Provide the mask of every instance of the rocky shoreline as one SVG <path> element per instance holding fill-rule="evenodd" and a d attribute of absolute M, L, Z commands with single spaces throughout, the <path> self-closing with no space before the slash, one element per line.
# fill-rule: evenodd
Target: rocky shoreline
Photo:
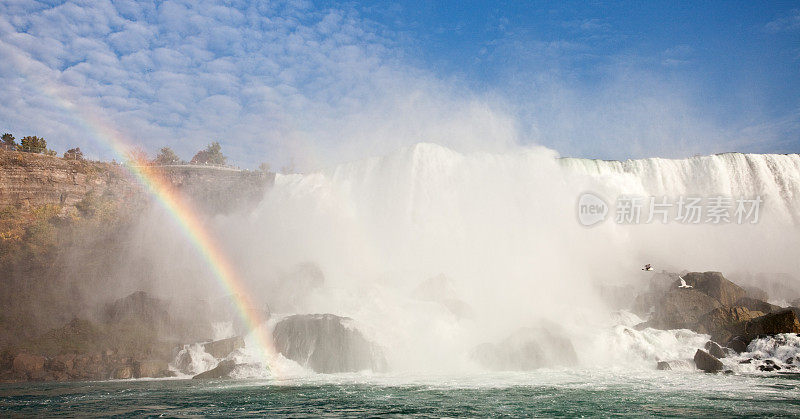
<path fill-rule="evenodd" d="M 638 296 L 634 302 L 634 310 L 650 319 L 634 327 L 639 330 L 650 328 L 666 330 L 685 329 L 711 336 L 704 348 L 698 348 L 693 359 L 696 368 L 706 372 L 732 371 L 725 368 L 720 359 L 747 352 L 749 346 L 756 339 L 775 338 L 785 334 L 800 334 L 800 307 L 781 307 L 762 300 L 768 296 L 764 291 L 752 287 L 746 290 L 726 278 L 719 272 L 691 272 L 681 275 L 665 272 L 653 276 L 648 290 Z M 793 359 L 781 360 L 767 359 L 763 360 L 750 358 L 746 363 L 756 362 L 760 371 L 791 370 L 797 369 Z M 657 363 L 657 369 L 672 369 L 670 364 L 680 360 L 662 360 Z M 687 286 L 682 287 L 681 278 Z"/>

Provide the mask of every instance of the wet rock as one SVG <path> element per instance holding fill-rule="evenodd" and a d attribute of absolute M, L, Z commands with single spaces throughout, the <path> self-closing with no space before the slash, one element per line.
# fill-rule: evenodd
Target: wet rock
<path fill-rule="evenodd" d="M 702 349 L 698 349 L 694 356 L 694 360 L 697 368 L 706 372 L 717 372 L 722 370 L 723 366 L 722 362 L 718 359 Z"/>
<path fill-rule="evenodd" d="M 727 279 L 719 272 L 691 272 L 682 276 L 687 284 L 692 286 L 694 290 L 701 292 L 715 299 L 721 304 L 727 306 L 734 306 L 736 301 L 746 296 L 745 290 Z M 680 282 L 676 281 L 674 286 L 678 286 Z"/>
<path fill-rule="evenodd" d="M 472 353 L 473 358 L 485 367 L 498 371 L 530 370 L 547 367 L 576 365 L 577 361 L 577 356 L 570 340 L 557 331 L 550 328 L 539 327 L 535 328 L 523 328 L 518 330 L 498 344 L 485 343 L 475 348 Z"/>
<path fill-rule="evenodd" d="M 690 329 L 696 326 L 700 320 L 702 316 L 720 306 L 720 303 L 715 299 L 697 290 L 691 289 L 679 289 L 675 288 L 666 293 L 655 304 L 655 308 L 651 320 L 647 322 L 648 327 L 660 329 Z"/>
<path fill-rule="evenodd" d="M 237 349 L 245 347 L 245 343 L 242 336 L 232 337 L 233 338 L 224 339 L 203 344 L 204 350 L 216 358 L 224 358 Z"/>
<path fill-rule="evenodd" d="M 235 362 L 232 360 L 223 360 L 214 368 L 208 371 L 199 374 L 194 376 L 193 379 L 211 379 L 230 378 L 230 374 L 232 373 L 236 366 Z"/>
<path fill-rule="evenodd" d="M 659 361 L 657 364 L 657 370 L 670 370 L 672 369 L 669 363 L 670 362 L 663 361 Z"/>
<path fill-rule="evenodd" d="M 749 359 L 739 361 L 739 364 L 751 364 L 753 360 L 752 358 L 747 358 Z"/>
<path fill-rule="evenodd" d="M 760 335 L 773 335 L 783 333 L 800 333 L 800 322 L 794 311 L 786 309 L 775 313 L 771 313 L 746 322 L 742 326 L 743 337 L 750 340 Z"/>
<path fill-rule="evenodd" d="M 746 352 L 749 341 L 744 338 L 740 336 L 735 336 L 729 340 L 726 346 L 731 349 L 738 353 Z"/>
<path fill-rule="evenodd" d="M 748 297 L 743 297 L 736 301 L 734 305 L 740 307 L 744 307 L 752 311 L 758 311 L 766 314 L 776 312 L 781 310 L 782 308 L 779 306 L 768 303 L 762 300 Z"/>
<path fill-rule="evenodd" d="M 701 317 L 697 325 L 693 329 L 700 332 L 710 334 L 713 340 L 720 342 L 725 342 L 731 339 L 731 337 L 738 334 L 741 330 L 740 326 L 743 322 L 763 316 L 762 312 L 754 312 L 744 307 L 719 307 L 712 310 Z"/>
<path fill-rule="evenodd" d="M 273 337 L 276 349 L 287 358 L 293 360 L 306 367 L 321 373 L 354 372 L 366 370 L 381 371 L 386 369 L 385 359 L 379 347 L 366 339 L 360 331 L 352 326 L 352 319 L 331 314 L 292 315 L 277 323 L 273 332 Z"/>
<path fill-rule="evenodd" d="M 717 343 L 712 341 L 708 341 L 705 345 L 705 349 L 713 356 L 717 358 L 725 358 L 726 354 L 723 348 Z"/>

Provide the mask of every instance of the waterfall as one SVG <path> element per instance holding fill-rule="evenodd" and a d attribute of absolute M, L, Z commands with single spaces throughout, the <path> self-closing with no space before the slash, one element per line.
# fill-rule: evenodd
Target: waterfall
<path fill-rule="evenodd" d="M 732 153 L 675 160 L 657 158 L 619 162 L 558 157 L 553 151 L 533 146 L 504 153 L 462 153 L 433 144 L 419 144 L 388 155 L 345 164 L 321 172 L 298 175 L 278 175 L 274 186 L 250 217 L 217 220 L 246 277 L 277 312 L 289 297 L 294 312 L 333 313 L 355 319 L 368 337 L 386 347 L 389 365 L 428 370 L 462 368 L 468 361 L 468 349 L 485 341 L 498 341 L 514 329 L 545 321 L 557 324 L 573 337 L 584 335 L 607 320 L 608 308 L 597 290 L 605 286 L 641 287 L 648 279 L 639 268 L 646 263 L 671 271 L 780 272 L 800 279 L 800 155 L 756 155 Z M 735 207 L 735 199 L 761 199 L 757 222 L 710 223 L 703 216 L 697 224 L 681 223 L 671 213 L 666 222 L 647 222 L 645 213 L 638 223 L 620 223 L 615 220 L 615 208 L 620 196 L 641 196 L 646 210 L 649 196 L 675 203 L 682 197 L 727 197 Z M 280 275 L 301 263 L 315 263 L 325 275 L 323 286 L 287 295 Z M 577 199 L 588 191 L 609 204 L 607 220 L 588 228 L 578 221 Z M 420 300 L 418 291 L 432 277 L 448 280 L 440 295 Z M 453 314 L 453 307 L 473 314 L 468 320 Z"/>

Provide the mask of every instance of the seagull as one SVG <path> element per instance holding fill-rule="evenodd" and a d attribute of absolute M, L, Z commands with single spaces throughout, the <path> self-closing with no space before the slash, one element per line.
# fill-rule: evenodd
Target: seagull
<path fill-rule="evenodd" d="M 681 284 L 677 287 L 682 288 L 684 288 L 689 289 L 694 287 L 692 286 L 687 284 L 684 279 L 680 276 L 679 277 Z"/>
<path fill-rule="evenodd" d="M 653 269 L 651 265 L 652 264 L 646 264 L 642 270 L 647 271 L 652 271 Z"/>

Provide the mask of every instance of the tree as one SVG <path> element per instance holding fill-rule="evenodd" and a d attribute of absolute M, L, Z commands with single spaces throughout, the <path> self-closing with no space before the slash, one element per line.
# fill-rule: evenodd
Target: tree
<path fill-rule="evenodd" d="M 158 154 L 153 163 L 157 165 L 169 165 L 180 164 L 181 160 L 173 150 L 169 147 L 165 147 L 161 148 Z"/>
<path fill-rule="evenodd" d="M 73 148 L 68 150 L 64 153 L 64 159 L 84 160 L 84 157 L 82 152 L 78 146 L 77 148 Z"/>
<path fill-rule="evenodd" d="M 221 152 L 221 147 L 219 143 L 215 141 L 208 145 L 205 149 L 198 152 L 191 160 L 191 164 L 202 164 L 225 165 L 227 159 Z"/>
<path fill-rule="evenodd" d="M 146 151 L 142 147 L 138 146 L 127 150 L 126 155 L 127 161 L 134 165 L 143 166 L 148 165 L 149 159 Z"/>
<path fill-rule="evenodd" d="M 20 142 L 20 150 L 25 152 L 40 153 L 44 153 L 48 152 L 46 139 L 41 138 L 36 136 L 27 136 L 22 138 Z"/>
<path fill-rule="evenodd" d="M 260 170 L 266 173 L 270 172 L 270 164 L 266 162 L 262 162 L 259 166 L 259 170 Z"/>
<path fill-rule="evenodd" d="M 15 149 L 17 148 L 17 144 L 16 143 L 15 138 L 12 134 L 8 133 L 4 133 L 1 138 L 2 140 L 2 144 L 7 148 L 11 149 Z"/>

